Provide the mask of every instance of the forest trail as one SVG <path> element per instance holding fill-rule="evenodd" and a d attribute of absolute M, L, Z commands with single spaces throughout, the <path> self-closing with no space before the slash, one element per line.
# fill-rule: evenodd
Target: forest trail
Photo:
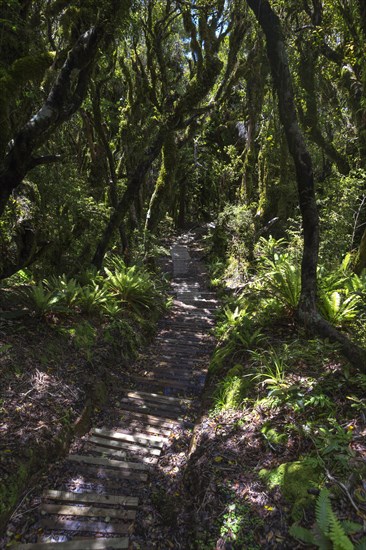
<path fill-rule="evenodd" d="M 135 521 L 138 514 L 143 517 L 149 506 L 149 494 L 148 485 L 159 468 L 159 462 L 164 455 L 176 452 L 169 450 L 181 427 L 193 426 L 200 404 L 200 399 L 214 342 L 210 330 L 214 324 L 214 314 L 217 304 L 215 294 L 207 290 L 203 265 L 195 248 L 194 238 L 189 233 L 180 237 L 171 248 L 173 275 L 171 283 L 174 304 L 169 312 L 159 323 L 156 338 L 142 359 L 138 360 L 128 373 L 128 383 L 124 372 L 121 376 L 125 387 L 105 415 L 101 414 L 102 424 L 95 427 L 83 438 L 76 442 L 62 465 L 62 473 L 55 484 L 44 490 L 38 498 L 38 520 L 29 529 L 24 539 L 29 542 L 15 546 L 19 550 L 38 550 L 56 547 L 61 550 L 120 549 L 133 547 Z"/>

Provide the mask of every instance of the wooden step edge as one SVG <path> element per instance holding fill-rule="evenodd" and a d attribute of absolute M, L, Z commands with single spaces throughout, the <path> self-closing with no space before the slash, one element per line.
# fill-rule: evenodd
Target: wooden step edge
<path fill-rule="evenodd" d="M 165 428 L 168 430 L 170 430 L 177 426 L 178 426 L 182 423 L 174 419 L 171 419 L 168 421 L 158 416 L 137 411 L 130 411 L 119 406 L 120 413 L 125 414 L 127 418 L 133 417 L 137 420 L 142 421 L 146 421 L 146 423 L 152 426 L 159 428 Z"/>
<path fill-rule="evenodd" d="M 161 452 L 161 448 L 142 446 L 126 441 L 120 442 L 119 443 L 117 448 L 113 446 L 113 441 L 108 439 L 90 437 L 89 441 L 94 444 L 101 448 L 101 452 L 103 452 L 103 448 L 120 449 L 128 451 L 133 451 L 140 452 L 144 454 L 150 454 L 156 456 L 160 456 Z"/>
<path fill-rule="evenodd" d="M 110 534 L 111 535 L 124 535 L 130 533 L 132 530 L 132 524 L 119 522 L 113 523 L 103 521 L 95 522 L 75 520 L 70 520 L 62 518 L 43 519 L 39 523 L 45 532 L 50 532 L 59 531 L 77 533 L 87 533 L 89 534 L 96 533 L 104 535 Z M 111 547 L 106 546 L 107 550 Z"/>
<path fill-rule="evenodd" d="M 124 550 L 129 548 L 129 537 L 124 537 L 122 538 L 94 539 L 96 538 L 72 541 L 57 543 L 59 542 L 43 543 L 27 543 L 14 546 L 13 548 L 17 550 L 54 550 L 52 549 L 61 550 Z"/>
<path fill-rule="evenodd" d="M 178 407 L 182 404 L 191 404 L 192 400 L 183 398 L 171 397 L 149 392 L 134 390 L 136 391 L 132 391 L 128 389 L 121 389 L 129 397 L 138 397 L 145 398 L 154 402 L 159 402 L 169 404 L 176 404 Z"/>
<path fill-rule="evenodd" d="M 125 506 L 131 508 L 137 508 L 139 500 L 137 497 L 112 495 L 103 495 L 96 493 L 77 493 L 69 491 L 51 490 L 45 490 L 42 494 L 42 499 L 53 500 L 57 500 L 63 502 L 98 504 L 112 505 Z"/>
<path fill-rule="evenodd" d="M 84 464 L 84 472 L 87 479 L 85 483 L 89 483 L 89 481 L 97 485 L 99 484 L 104 485 L 107 487 L 110 482 L 118 481 L 120 483 L 131 481 L 147 482 L 148 478 L 148 473 L 135 470 L 105 468 L 95 464 Z M 149 464 L 153 464 L 155 463 L 150 461 Z"/>
<path fill-rule="evenodd" d="M 107 517 L 124 520 L 134 520 L 136 516 L 136 510 L 122 510 L 114 508 L 107 508 L 91 506 L 69 505 L 52 504 L 42 503 L 40 510 L 42 515 L 45 513 L 53 515 L 78 516 L 87 517 Z"/>
<path fill-rule="evenodd" d="M 68 455 L 67 460 L 77 462 L 79 463 L 92 464 L 105 467 L 136 470 L 148 470 L 148 465 L 138 462 L 133 462 L 121 461 L 103 458 L 95 457 L 80 455 Z"/>
<path fill-rule="evenodd" d="M 110 430 L 106 428 L 95 428 L 91 430 L 92 435 L 102 438 L 113 439 L 130 442 L 144 444 L 149 444 L 158 448 L 160 448 L 168 442 L 168 438 L 160 436 L 155 436 L 141 433 L 139 434 L 130 434 L 119 431 L 118 429 L 114 430 Z"/>

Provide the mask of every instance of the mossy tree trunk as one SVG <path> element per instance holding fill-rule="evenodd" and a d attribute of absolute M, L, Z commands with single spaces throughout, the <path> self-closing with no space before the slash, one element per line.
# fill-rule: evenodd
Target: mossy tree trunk
<path fill-rule="evenodd" d="M 177 164 L 177 149 L 174 132 L 169 132 L 165 139 L 162 151 L 162 160 L 159 173 L 152 196 L 151 197 L 147 214 L 146 219 L 145 229 L 150 230 L 154 230 L 161 219 L 168 206 L 169 197 L 173 197 L 173 189 L 175 181 L 175 177 Z"/>
<path fill-rule="evenodd" d="M 315 196 L 312 160 L 298 123 L 292 81 L 285 44 L 280 21 L 278 17 L 273 11 L 268 0 L 247 0 L 266 36 L 267 52 L 271 68 L 274 84 L 278 97 L 280 118 L 285 131 L 288 145 L 295 167 L 300 207 L 303 225 L 304 243 L 301 271 L 301 293 L 298 308 L 298 318 L 309 330 L 340 344 L 344 355 L 356 366 L 366 370 L 366 353 L 321 317 L 317 308 L 317 269 L 319 245 L 319 220 Z"/>
<path fill-rule="evenodd" d="M 8 151 L 0 168 L 0 215 L 2 215 L 11 194 L 22 182 L 27 173 L 33 168 L 39 165 L 55 161 L 55 156 L 40 157 L 36 158 L 32 155 L 49 137 L 60 125 L 71 118 L 81 105 L 86 93 L 92 68 L 103 33 L 101 27 L 94 27 L 82 35 L 69 53 L 56 81 L 43 105 L 35 115 L 19 130 L 10 143 Z"/>

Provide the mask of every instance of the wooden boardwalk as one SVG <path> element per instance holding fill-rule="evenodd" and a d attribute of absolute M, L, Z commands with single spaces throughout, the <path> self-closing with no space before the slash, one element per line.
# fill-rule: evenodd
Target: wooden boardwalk
<path fill-rule="evenodd" d="M 157 337 L 143 364 L 136 366 L 126 380 L 126 385 L 118 400 L 119 422 L 92 429 L 86 437 L 82 454 L 70 454 L 66 459 L 70 474 L 69 481 L 58 488 L 51 487 L 42 494 L 37 527 L 39 533 L 38 542 L 16 545 L 17 550 L 38 550 L 56 547 L 60 550 L 109 550 L 129 548 L 129 537 L 133 532 L 136 513 L 139 506 L 139 497 L 158 463 L 160 455 L 169 448 L 171 432 L 181 425 L 193 425 L 195 414 L 204 383 L 213 342 L 209 332 L 214 324 L 214 314 L 217 304 L 214 293 L 207 291 L 204 286 L 201 263 L 191 256 L 189 247 L 183 239 L 171 248 L 173 267 L 172 291 L 174 298 L 172 310 L 159 324 Z"/>

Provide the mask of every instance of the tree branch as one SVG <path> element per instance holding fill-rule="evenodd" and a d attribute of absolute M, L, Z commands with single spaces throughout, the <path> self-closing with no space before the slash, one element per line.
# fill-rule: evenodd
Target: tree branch
<path fill-rule="evenodd" d="M 81 36 L 69 53 L 65 62 L 45 102 L 39 110 L 18 132 L 9 145 L 3 164 L 0 168 L 0 215 L 2 214 L 13 190 L 20 185 L 28 171 L 34 167 L 33 151 L 40 147 L 59 126 L 73 115 L 80 106 L 85 96 L 92 67 L 102 35 L 101 27 L 93 27 Z"/>

